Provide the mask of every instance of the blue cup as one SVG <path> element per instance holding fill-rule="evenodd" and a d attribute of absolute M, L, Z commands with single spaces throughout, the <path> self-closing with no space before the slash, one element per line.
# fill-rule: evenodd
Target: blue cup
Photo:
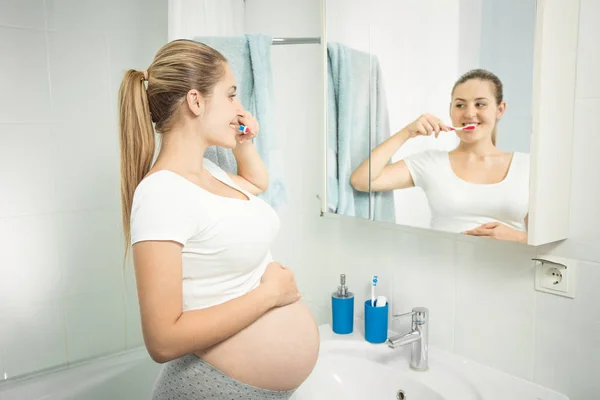
<path fill-rule="evenodd" d="M 364 307 L 365 339 L 371 343 L 382 343 L 387 340 L 388 326 L 388 303 L 382 307 L 373 307 L 371 304 L 371 300 L 366 300 Z"/>

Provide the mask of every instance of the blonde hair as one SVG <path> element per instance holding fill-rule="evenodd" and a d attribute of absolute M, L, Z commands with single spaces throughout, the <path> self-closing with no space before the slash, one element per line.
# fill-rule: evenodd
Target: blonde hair
<path fill-rule="evenodd" d="M 490 82 L 493 86 L 493 92 L 495 99 L 497 105 L 501 104 L 503 100 L 503 85 L 500 79 L 496 75 L 491 72 L 484 69 L 474 69 L 467 72 L 460 77 L 453 86 L 451 94 L 454 95 L 454 92 L 457 86 L 468 81 L 473 79 L 477 79 Z M 495 146 L 496 144 L 497 129 L 495 125 L 492 134 L 492 142 Z"/>
<path fill-rule="evenodd" d="M 180 108 L 185 103 L 187 93 L 193 89 L 197 90 L 205 97 L 210 97 L 216 84 L 224 76 L 226 60 L 222 54 L 210 47 L 201 43 L 189 40 L 175 40 L 160 48 L 146 72 L 131 69 L 126 72 L 119 89 L 119 117 L 122 221 L 125 240 L 125 258 L 126 260 L 131 240 L 130 223 L 132 202 L 135 189 L 151 168 L 156 146 L 153 122 L 157 133 L 164 134 L 171 130 L 178 117 Z M 147 78 L 147 90 L 144 82 Z"/>

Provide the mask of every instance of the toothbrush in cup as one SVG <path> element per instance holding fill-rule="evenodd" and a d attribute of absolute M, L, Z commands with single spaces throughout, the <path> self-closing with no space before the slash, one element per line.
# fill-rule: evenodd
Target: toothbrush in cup
<path fill-rule="evenodd" d="M 374 276 L 372 277 L 371 286 L 371 306 L 374 307 L 375 307 L 376 298 L 375 295 L 375 286 L 377 285 L 378 281 L 378 276 Z"/>

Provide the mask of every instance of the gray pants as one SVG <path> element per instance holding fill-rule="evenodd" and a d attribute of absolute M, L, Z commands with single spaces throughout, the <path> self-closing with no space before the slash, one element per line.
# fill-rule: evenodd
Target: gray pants
<path fill-rule="evenodd" d="M 194 355 L 187 355 L 164 364 L 155 384 L 152 400 L 199 400 L 203 399 L 236 400 L 288 400 L 296 390 L 280 391 L 273 391 L 255 387 L 236 380 Z"/>

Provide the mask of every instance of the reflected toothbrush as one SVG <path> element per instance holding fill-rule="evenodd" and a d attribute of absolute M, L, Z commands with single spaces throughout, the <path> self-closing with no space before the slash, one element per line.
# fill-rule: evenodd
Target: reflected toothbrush
<path fill-rule="evenodd" d="M 454 127 L 450 126 L 448 127 L 450 130 L 457 131 L 463 130 L 468 131 L 474 130 L 477 126 L 477 124 L 468 124 L 462 127 Z"/>

